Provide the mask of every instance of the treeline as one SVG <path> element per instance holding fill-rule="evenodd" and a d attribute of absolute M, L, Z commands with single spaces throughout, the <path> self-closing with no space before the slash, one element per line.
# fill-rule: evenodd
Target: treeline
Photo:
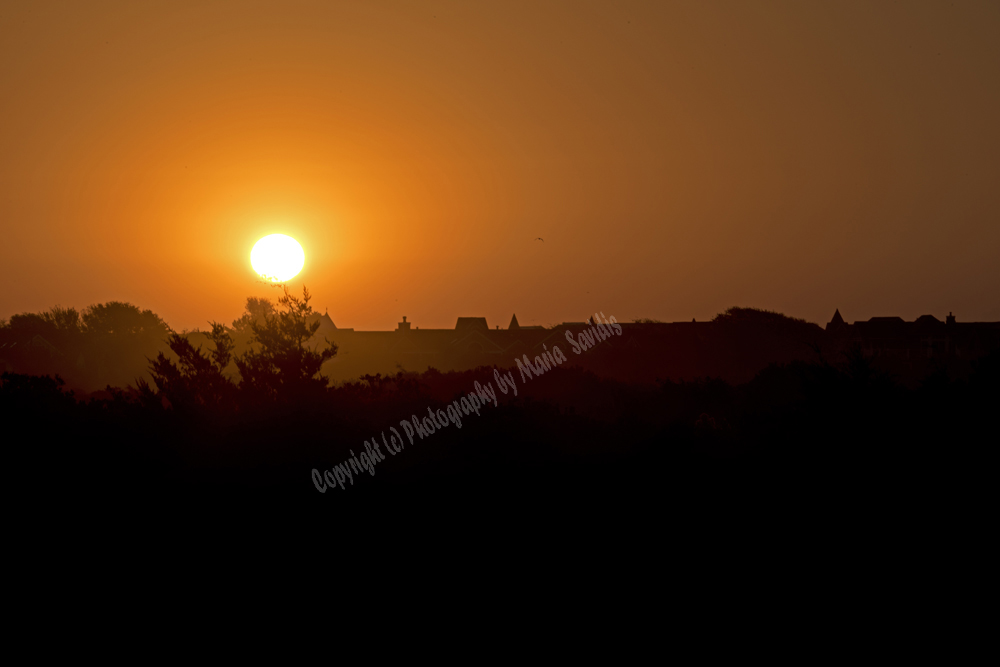
<path fill-rule="evenodd" d="M 201 346 L 168 331 L 165 346 L 148 360 L 149 379 L 81 398 L 58 377 L 5 372 L 0 379 L 0 421 L 5 428 L 9 470 L 18 470 L 22 492 L 36 504 L 53 504 L 68 511 L 99 498 L 105 511 L 134 512 L 237 504 L 267 512 L 292 504 L 324 512 L 333 507 L 362 511 L 376 501 L 410 507 L 421 499 L 436 498 L 458 513 L 515 507 L 564 507 L 574 518 L 612 510 L 642 516 L 701 511 L 706 505 L 744 513 L 749 498 L 769 498 L 780 507 L 863 507 L 901 499 L 908 503 L 945 502 L 974 488 L 962 471 L 987 469 L 991 455 L 983 434 L 990 432 L 1000 393 L 1000 354 L 978 359 L 969 378 L 954 381 L 943 372 L 928 377 L 919 387 L 903 387 L 854 350 L 837 359 L 771 365 L 739 386 L 717 379 L 637 385 L 600 377 L 585 369 L 563 366 L 527 381 L 513 371 L 515 388 L 463 418 L 462 427 L 443 428 L 430 437 L 405 442 L 370 473 L 355 474 L 346 488 L 317 492 L 312 471 L 331 469 L 366 452 L 365 441 L 384 443 L 402 420 L 423 419 L 473 391 L 476 383 L 494 382 L 496 368 L 370 376 L 331 387 L 318 371 L 337 352 L 332 344 L 313 348 L 308 292 L 300 299 L 286 292 L 276 307 L 253 302 L 242 322 L 231 328 L 215 323 Z M 132 329 L 102 323 L 106 308 L 32 321 L 57 340 L 58 332 L 72 331 L 61 344 L 130 335 L 141 337 L 166 325 L 147 312 L 119 308 L 137 323 Z M 23 332 L 29 322 L 13 320 L 7 327 Z"/>
<path fill-rule="evenodd" d="M 150 361 L 162 354 L 170 361 L 199 364 L 189 349 L 224 350 L 226 364 L 219 366 L 222 356 L 213 360 L 221 376 L 239 385 L 243 374 L 237 360 L 265 346 L 297 345 L 291 342 L 280 342 L 273 333 L 255 332 L 253 327 L 290 318 L 287 306 L 264 299 L 248 297 L 243 315 L 227 325 L 211 322 L 209 331 L 175 332 L 155 313 L 119 301 L 91 306 L 82 312 L 56 307 L 47 312 L 15 314 L 8 322 L 0 321 L 0 370 L 29 375 L 58 375 L 79 395 L 105 390 L 106 386 L 125 387 L 154 382 Z M 651 382 L 664 377 L 722 377 L 731 382 L 744 382 L 772 362 L 786 363 L 796 360 L 816 360 L 821 354 L 822 330 L 813 324 L 758 309 L 732 308 L 716 317 L 708 328 L 663 327 L 657 323 L 626 324 L 628 334 L 614 345 L 601 345 L 584 355 L 569 354 L 570 364 L 622 382 Z M 335 374 L 338 383 L 381 370 L 384 374 L 400 367 L 400 355 L 390 350 L 369 350 L 354 348 L 348 358 L 325 364 L 324 374 Z M 497 363 L 496 355 L 456 354 L 451 351 L 405 360 L 405 367 L 461 370 Z M 298 299 L 307 318 L 299 318 L 294 326 L 317 332 L 317 319 L 306 299 Z M 318 334 L 309 342 L 310 346 L 327 349 L 325 338 Z M 170 370 L 161 364 L 157 368 L 163 379 Z M 513 364 L 513 357 L 504 356 L 500 363 Z M 328 353 L 321 362 L 334 359 Z"/>
<path fill-rule="evenodd" d="M 173 331 L 164 321 L 150 310 L 143 310 L 131 304 L 114 301 L 92 306 L 81 312 L 73 308 L 56 307 L 44 313 L 26 313 L 14 315 L 7 321 L 0 321 L 0 371 L 13 372 L 30 375 L 59 375 L 71 386 L 78 389 L 97 389 L 108 385 L 124 387 L 135 383 L 136 379 L 148 375 L 148 359 L 167 349 L 166 339 Z"/>
<path fill-rule="evenodd" d="M 221 342 L 229 357 L 219 372 L 237 384 L 241 378 L 237 360 L 252 349 L 255 340 L 252 325 L 264 325 L 269 319 L 277 323 L 287 320 L 289 314 L 279 315 L 275 304 L 265 298 L 249 297 L 246 303 L 245 312 L 228 326 L 212 322 L 210 331 L 176 332 L 157 314 L 129 303 L 114 301 L 90 306 L 81 312 L 74 308 L 54 307 L 47 312 L 15 314 L 9 320 L 0 320 L 0 371 L 26 375 L 59 377 L 78 395 L 88 395 L 112 387 L 133 389 L 151 383 L 157 370 L 170 374 L 164 363 L 150 364 L 161 356 L 175 364 L 197 363 L 191 355 L 193 350 L 207 347 L 213 349 Z M 311 313 L 307 291 L 305 300 L 297 299 L 303 313 Z M 261 335 L 270 342 L 275 337 L 262 330 Z M 306 327 L 305 319 L 299 318 L 294 326 Z"/>

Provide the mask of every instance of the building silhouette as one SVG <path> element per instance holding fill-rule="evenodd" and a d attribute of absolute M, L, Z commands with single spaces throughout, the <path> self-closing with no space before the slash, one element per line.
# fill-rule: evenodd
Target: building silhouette
<path fill-rule="evenodd" d="M 932 370 L 945 369 L 960 370 L 970 362 L 1000 348 L 1000 322 L 961 322 L 950 312 L 943 322 L 932 315 L 923 315 L 910 323 L 899 317 L 873 317 L 866 321 L 857 321 L 848 325 L 837 309 L 825 330 L 839 348 L 853 347 L 860 350 L 865 356 L 876 360 L 902 377 L 921 376 Z"/>
<path fill-rule="evenodd" d="M 873 317 L 866 321 L 858 321 L 848 325 L 837 310 L 825 330 L 837 339 L 859 345 L 864 353 L 873 357 L 893 357 L 910 359 L 957 358 L 973 358 L 981 356 L 997 348 L 1000 334 L 1000 322 L 959 322 L 951 312 L 943 322 L 932 315 L 922 315 L 912 322 L 907 322 L 899 317 Z"/>
<path fill-rule="evenodd" d="M 717 376 L 731 382 L 746 382 L 770 363 L 836 361 L 851 348 L 858 349 L 904 382 L 915 382 L 933 370 L 944 368 L 957 376 L 969 371 L 970 362 L 1000 347 L 1000 323 L 959 323 L 951 313 L 943 322 L 928 314 L 910 323 L 898 317 L 877 317 L 848 324 L 837 309 L 826 327 L 780 316 L 774 321 L 647 322 L 620 323 L 622 332 L 577 355 L 566 338 L 567 330 L 575 340 L 581 331 L 592 329 L 592 321 L 565 322 L 553 327 L 521 326 L 513 314 L 508 328 L 490 328 L 485 317 L 459 317 L 452 329 L 420 329 L 404 316 L 393 331 L 360 331 L 336 327 L 328 315 L 315 316 L 320 322 L 317 338 L 336 342 L 340 352 L 322 370 L 335 381 L 351 380 L 366 374 L 391 374 L 400 370 L 420 372 L 432 368 L 442 371 L 460 371 L 482 366 L 514 367 L 515 359 L 532 358 L 558 346 L 568 360 L 567 366 L 581 366 L 603 376 L 627 381 L 648 382 L 669 378 L 678 380 Z"/>

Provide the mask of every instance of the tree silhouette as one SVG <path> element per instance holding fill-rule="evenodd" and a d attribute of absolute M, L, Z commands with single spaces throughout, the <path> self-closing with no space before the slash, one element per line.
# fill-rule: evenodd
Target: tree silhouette
<path fill-rule="evenodd" d="M 305 287 L 301 299 L 290 294 L 286 287 L 276 309 L 268 300 L 250 297 L 247 301 L 247 313 L 233 323 L 237 333 L 250 331 L 250 350 L 235 358 L 233 354 L 234 342 L 228 330 L 220 323 L 212 322 L 212 331 L 205 334 L 215 346 L 207 352 L 194 347 L 185 335 L 172 333 L 167 343 L 178 359 L 175 363 L 161 352 L 151 364 L 150 371 L 157 388 L 175 409 L 183 411 L 211 411 L 223 414 L 236 410 L 238 405 L 253 409 L 263 404 L 290 403 L 324 395 L 328 384 L 327 378 L 319 374 L 322 364 L 336 355 L 337 345 L 328 341 L 324 349 L 309 349 L 306 345 L 320 326 L 319 322 L 307 323 L 312 311 L 309 292 Z M 224 374 L 231 361 L 235 362 L 240 377 L 238 386 Z M 153 390 L 140 386 L 147 399 Z"/>
<path fill-rule="evenodd" d="M 42 314 L 43 318 L 54 326 L 56 330 L 72 335 L 81 333 L 83 324 L 80 314 L 75 308 L 63 308 L 59 306 L 55 306 L 47 312 Z"/>
<path fill-rule="evenodd" d="M 263 323 L 267 317 L 273 317 L 275 313 L 274 305 L 267 298 L 249 297 L 248 296 L 245 307 L 246 312 L 239 318 L 233 321 L 232 325 L 238 334 L 252 333 L 250 325 L 255 322 L 259 324 Z"/>
<path fill-rule="evenodd" d="M 113 301 L 103 304 L 97 304 L 87 308 L 82 317 L 84 326 L 89 333 L 114 335 L 133 334 L 147 334 L 158 335 L 171 330 L 162 319 L 150 310 L 142 310 L 131 304 L 123 302 Z M 66 317 L 58 313 L 53 308 L 53 317 Z"/>
<path fill-rule="evenodd" d="M 55 325 L 41 314 L 27 313 L 16 314 L 11 317 L 9 326 L 12 332 L 22 340 L 27 340 L 36 335 L 40 335 L 44 337 L 52 337 L 56 330 Z"/>
<path fill-rule="evenodd" d="M 304 286 L 302 299 L 292 296 L 284 286 L 284 294 L 277 302 L 282 309 L 273 315 L 263 313 L 262 321 L 252 320 L 248 324 L 252 332 L 251 349 L 235 360 L 241 376 L 240 390 L 252 400 L 265 401 L 285 400 L 294 401 L 321 394 L 327 389 L 328 379 L 319 374 L 322 364 L 336 355 L 337 345 L 328 341 L 325 348 L 309 350 L 306 346 L 321 324 L 317 321 L 310 324 L 306 321 L 313 311 L 309 303 L 311 296 Z"/>

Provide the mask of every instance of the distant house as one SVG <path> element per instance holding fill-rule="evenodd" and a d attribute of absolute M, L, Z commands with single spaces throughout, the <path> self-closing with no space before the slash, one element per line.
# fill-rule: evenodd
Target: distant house
<path fill-rule="evenodd" d="M 46 349 L 50 354 L 57 355 L 61 355 L 61 352 L 52 344 L 40 335 L 35 335 L 28 344 L 29 347 Z"/>
<path fill-rule="evenodd" d="M 345 379 L 369 373 L 391 373 L 401 369 L 417 371 L 432 367 L 442 370 L 455 370 L 485 365 L 510 363 L 513 358 L 531 352 L 532 356 L 541 352 L 543 343 L 566 346 L 562 328 L 556 330 L 538 326 L 521 327 L 513 314 L 509 328 L 490 330 L 486 317 L 458 317 L 454 329 L 422 329 L 413 325 L 405 315 L 393 331 L 358 331 L 336 327 L 327 314 L 312 320 L 322 322 L 316 335 L 319 340 L 328 339 L 338 344 L 338 353 L 325 372 L 338 379 Z M 583 321 L 567 325 L 578 331 L 588 325 Z"/>
<path fill-rule="evenodd" d="M 847 324 L 837 309 L 825 330 L 844 344 L 858 346 L 867 356 L 892 358 L 904 360 L 961 358 L 968 359 L 976 358 L 1000 347 L 1000 322 L 977 322 L 959 323 L 951 312 L 943 322 L 932 315 L 922 315 L 911 323 L 898 316 L 882 316 Z"/>

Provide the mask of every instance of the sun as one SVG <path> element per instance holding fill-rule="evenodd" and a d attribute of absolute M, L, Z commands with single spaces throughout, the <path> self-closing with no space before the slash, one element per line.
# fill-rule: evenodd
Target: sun
<path fill-rule="evenodd" d="M 250 258 L 252 267 L 264 280 L 275 283 L 286 282 L 298 274 L 304 266 L 304 252 L 301 246 L 295 239 L 283 234 L 273 234 L 259 239 L 251 251 Z"/>

